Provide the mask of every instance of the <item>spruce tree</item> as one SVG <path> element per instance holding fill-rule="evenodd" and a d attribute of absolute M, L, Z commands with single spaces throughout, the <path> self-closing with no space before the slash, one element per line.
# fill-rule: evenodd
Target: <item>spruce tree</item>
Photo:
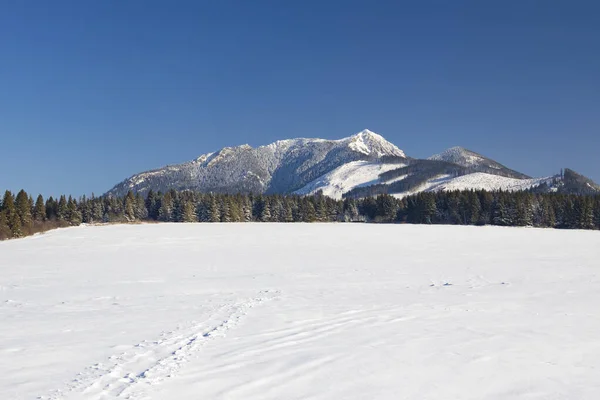
<path fill-rule="evenodd" d="M 152 220 L 157 220 L 159 211 L 160 205 L 158 198 L 159 197 L 155 192 L 150 189 L 147 194 L 145 204 L 148 214 L 148 218 Z"/>
<path fill-rule="evenodd" d="M 216 196 L 211 194 L 211 196 L 209 206 L 209 222 L 220 222 L 221 217 L 219 205 Z"/>
<path fill-rule="evenodd" d="M 324 198 L 325 197 L 321 194 L 317 193 L 316 197 L 314 199 L 316 204 L 314 206 L 316 210 L 316 220 L 320 222 L 325 222 L 327 219 L 327 211 L 326 204 Z"/>
<path fill-rule="evenodd" d="M 144 198 L 143 198 L 139 192 L 138 192 L 135 197 L 134 213 L 136 221 L 137 220 L 146 220 L 148 217 L 148 211 L 146 207 L 146 203 Z"/>
<path fill-rule="evenodd" d="M 124 210 L 125 218 L 129 221 L 133 221 L 136 219 L 135 206 L 136 205 L 135 198 L 132 192 L 133 191 L 128 191 L 127 195 L 125 196 L 124 203 Z"/>
<path fill-rule="evenodd" d="M 31 212 L 31 207 L 28 194 L 24 190 L 20 190 L 16 197 L 15 204 L 16 210 L 19 216 L 21 222 L 21 226 L 26 229 L 29 229 L 32 224 L 33 220 Z"/>
<path fill-rule="evenodd" d="M 268 197 L 264 198 L 263 199 L 262 209 L 261 212 L 260 217 L 260 221 L 264 222 L 268 222 L 271 221 L 272 216 L 271 214 L 271 210 Z"/>
<path fill-rule="evenodd" d="M 22 236 L 21 224 L 21 220 L 17 212 L 13 195 L 10 191 L 6 190 L 3 198 L 2 205 L 2 211 L 5 216 L 6 222 L 10 230 L 10 236 L 15 238 Z"/>
<path fill-rule="evenodd" d="M 46 209 L 43 197 L 40 193 L 36 200 L 33 213 L 33 217 L 34 221 L 38 222 L 42 222 L 46 220 Z"/>
<path fill-rule="evenodd" d="M 76 226 L 82 224 L 82 216 L 81 211 L 77 208 L 77 203 L 70 195 L 67 204 L 66 219 L 70 224 Z"/>
<path fill-rule="evenodd" d="M 54 198 L 51 195 L 47 200 L 45 205 L 46 211 L 46 220 L 55 220 L 59 217 L 57 217 L 58 211 L 58 205 Z"/>
<path fill-rule="evenodd" d="M 172 192 L 168 192 L 162 197 L 160 207 L 158 213 L 158 220 L 165 222 L 172 221 L 173 213 L 173 199 L 171 193 Z"/>
<path fill-rule="evenodd" d="M 181 221 L 184 222 L 196 222 L 199 220 L 198 219 L 195 212 L 195 208 L 193 202 L 190 200 L 183 200 L 182 207 Z"/>
<path fill-rule="evenodd" d="M 12 237 L 11 229 L 10 229 L 5 211 L 0 207 L 0 240 L 8 239 Z"/>
<path fill-rule="evenodd" d="M 67 220 L 67 201 L 65 195 L 61 195 L 61 196 L 58 202 L 57 209 L 57 217 L 59 221 L 63 221 Z"/>

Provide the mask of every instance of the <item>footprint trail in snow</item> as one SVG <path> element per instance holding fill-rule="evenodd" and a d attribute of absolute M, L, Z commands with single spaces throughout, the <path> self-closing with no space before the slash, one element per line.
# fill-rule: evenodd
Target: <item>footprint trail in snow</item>
<path fill-rule="evenodd" d="M 191 321 L 171 331 L 163 332 L 157 340 L 144 340 L 125 352 L 113 355 L 103 362 L 92 365 L 81 372 L 70 382 L 61 389 L 57 389 L 47 396 L 39 396 L 40 400 L 84 399 L 105 399 L 120 398 L 134 400 L 147 399 L 146 391 L 149 385 L 156 385 L 172 376 L 187 363 L 196 358 L 203 347 L 212 340 L 225 337 L 228 331 L 236 327 L 252 308 L 277 297 L 280 292 L 266 290 L 260 292 L 257 297 L 226 304 L 216 307 L 209 317 L 201 322 Z"/>

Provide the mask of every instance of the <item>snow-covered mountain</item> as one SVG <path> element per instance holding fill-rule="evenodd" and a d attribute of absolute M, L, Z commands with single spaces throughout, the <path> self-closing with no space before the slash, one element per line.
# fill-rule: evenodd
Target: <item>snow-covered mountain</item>
<path fill-rule="evenodd" d="M 359 161 L 372 162 L 392 159 L 397 160 L 406 158 L 403 151 L 374 132 L 368 130 L 364 130 L 354 135 L 340 140 L 308 139 L 304 138 L 283 140 L 267 145 L 254 148 L 248 145 L 224 148 L 218 152 L 205 154 L 192 161 L 137 174 L 115 186 L 106 194 L 113 195 L 123 195 L 130 191 L 145 193 L 149 190 L 164 191 L 171 189 L 209 191 L 229 193 L 245 192 L 262 193 L 291 193 L 302 188 L 309 183 L 348 163 Z"/>
<path fill-rule="evenodd" d="M 490 174 L 503 176 L 520 179 L 527 179 L 531 177 L 513 170 L 495 161 L 473 151 L 457 146 L 448 149 L 438 154 L 432 156 L 428 158 L 429 160 L 442 161 L 459 165 L 475 172 L 485 172 Z"/>
<path fill-rule="evenodd" d="M 562 174 L 539 178 L 532 178 L 473 151 L 460 147 L 453 147 L 426 159 L 415 159 L 408 157 L 402 150 L 379 135 L 369 130 L 364 130 L 354 135 L 338 140 L 310 139 L 304 138 L 281 140 L 271 144 L 254 148 L 248 145 L 224 148 L 217 152 L 205 154 L 192 161 L 137 174 L 116 185 L 106 194 L 123 196 L 129 191 L 145 193 L 151 189 L 155 191 L 180 190 L 195 190 L 205 192 L 236 193 L 293 193 L 301 195 L 320 192 L 333 198 L 360 197 L 385 193 L 400 197 L 424 191 L 477 189 L 494 190 L 525 190 L 533 188 L 540 191 L 552 191 L 568 193 L 600 193 L 600 187 L 590 180 L 568 169 Z"/>

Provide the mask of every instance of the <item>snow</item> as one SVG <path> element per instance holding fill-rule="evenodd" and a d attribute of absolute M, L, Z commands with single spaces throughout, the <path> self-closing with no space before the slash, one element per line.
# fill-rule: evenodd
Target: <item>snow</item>
<path fill-rule="evenodd" d="M 377 157 L 381 157 L 385 155 L 393 155 L 401 157 L 406 157 L 404 152 L 380 135 L 367 129 L 366 129 L 350 137 L 339 140 L 341 142 L 349 142 L 348 146 L 353 150 L 368 155 L 376 155 Z"/>
<path fill-rule="evenodd" d="M 447 174 L 442 174 L 437 176 L 426 181 L 420 185 L 417 186 L 411 190 L 403 192 L 390 194 L 399 199 L 415 194 L 422 192 L 439 190 L 440 186 L 452 180 L 452 176 Z"/>
<path fill-rule="evenodd" d="M 598 259 L 600 255 L 599 232 L 510 228 L 352 224 L 150 224 L 68 228 L 29 238 L 0 243 L 0 391 L 2 399 L 198 399 L 470 399 L 595 399 L 600 391 L 600 339 Z"/>
<path fill-rule="evenodd" d="M 438 191 L 471 190 L 479 190 L 496 191 L 500 190 L 507 191 L 519 191 L 526 190 L 539 185 L 545 182 L 550 183 L 554 177 L 526 179 L 518 179 L 483 173 L 473 173 L 456 177 L 449 175 L 440 175 L 427 181 L 410 191 L 393 194 L 394 197 L 401 198 L 405 197 L 409 195 L 425 191 L 433 192 Z"/>
<path fill-rule="evenodd" d="M 464 148 L 459 146 L 455 146 L 445 150 L 441 153 L 432 156 L 427 159 L 432 160 L 451 162 L 467 167 L 469 167 L 482 164 L 487 160 L 480 155 Z"/>
<path fill-rule="evenodd" d="M 377 162 L 361 161 L 356 161 L 347 163 L 324 175 L 316 179 L 294 193 L 302 195 L 311 194 L 323 189 L 323 194 L 332 198 L 341 199 L 343 194 L 356 187 L 372 185 L 379 183 L 379 174 L 405 166 L 405 164 L 385 164 Z"/>
<path fill-rule="evenodd" d="M 473 173 L 454 178 L 447 181 L 440 182 L 428 190 L 442 190 L 446 191 L 461 190 L 466 190 L 470 189 L 477 190 L 484 189 L 490 191 L 495 191 L 499 190 L 508 191 L 517 191 L 526 190 L 552 180 L 552 177 L 537 178 L 531 179 L 518 179 L 482 173 Z"/>

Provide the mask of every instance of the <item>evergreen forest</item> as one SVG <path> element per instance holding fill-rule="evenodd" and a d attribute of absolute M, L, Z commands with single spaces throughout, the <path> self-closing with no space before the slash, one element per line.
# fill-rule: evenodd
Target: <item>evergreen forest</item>
<path fill-rule="evenodd" d="M 441 192 L 423 192 L 400 199 L 386 194 L 358 199 L 348 197 L 343 200 L 336 200 L 318 193 L 312 196 L 274 195 L 223 194 L 169 191 L 164 193 L 150 191 L 144 196 L 130 192 L 125 197 L 82 197 L 77 199 L 65 196 L 44 198 L 40 194 L 35 199 L 22 189 L 16 194 L 6 190 L 0 204 L 0 240 L 22 237 L 60 227 L 102 223 L 171 222 L 355 222 L 468 225 L 524 226 L 569 229 L 600 229 L 600 195 L 573 195 L 553 193 L 536 193 L 532 191 L 511 192 L 465 191 Z"/>

